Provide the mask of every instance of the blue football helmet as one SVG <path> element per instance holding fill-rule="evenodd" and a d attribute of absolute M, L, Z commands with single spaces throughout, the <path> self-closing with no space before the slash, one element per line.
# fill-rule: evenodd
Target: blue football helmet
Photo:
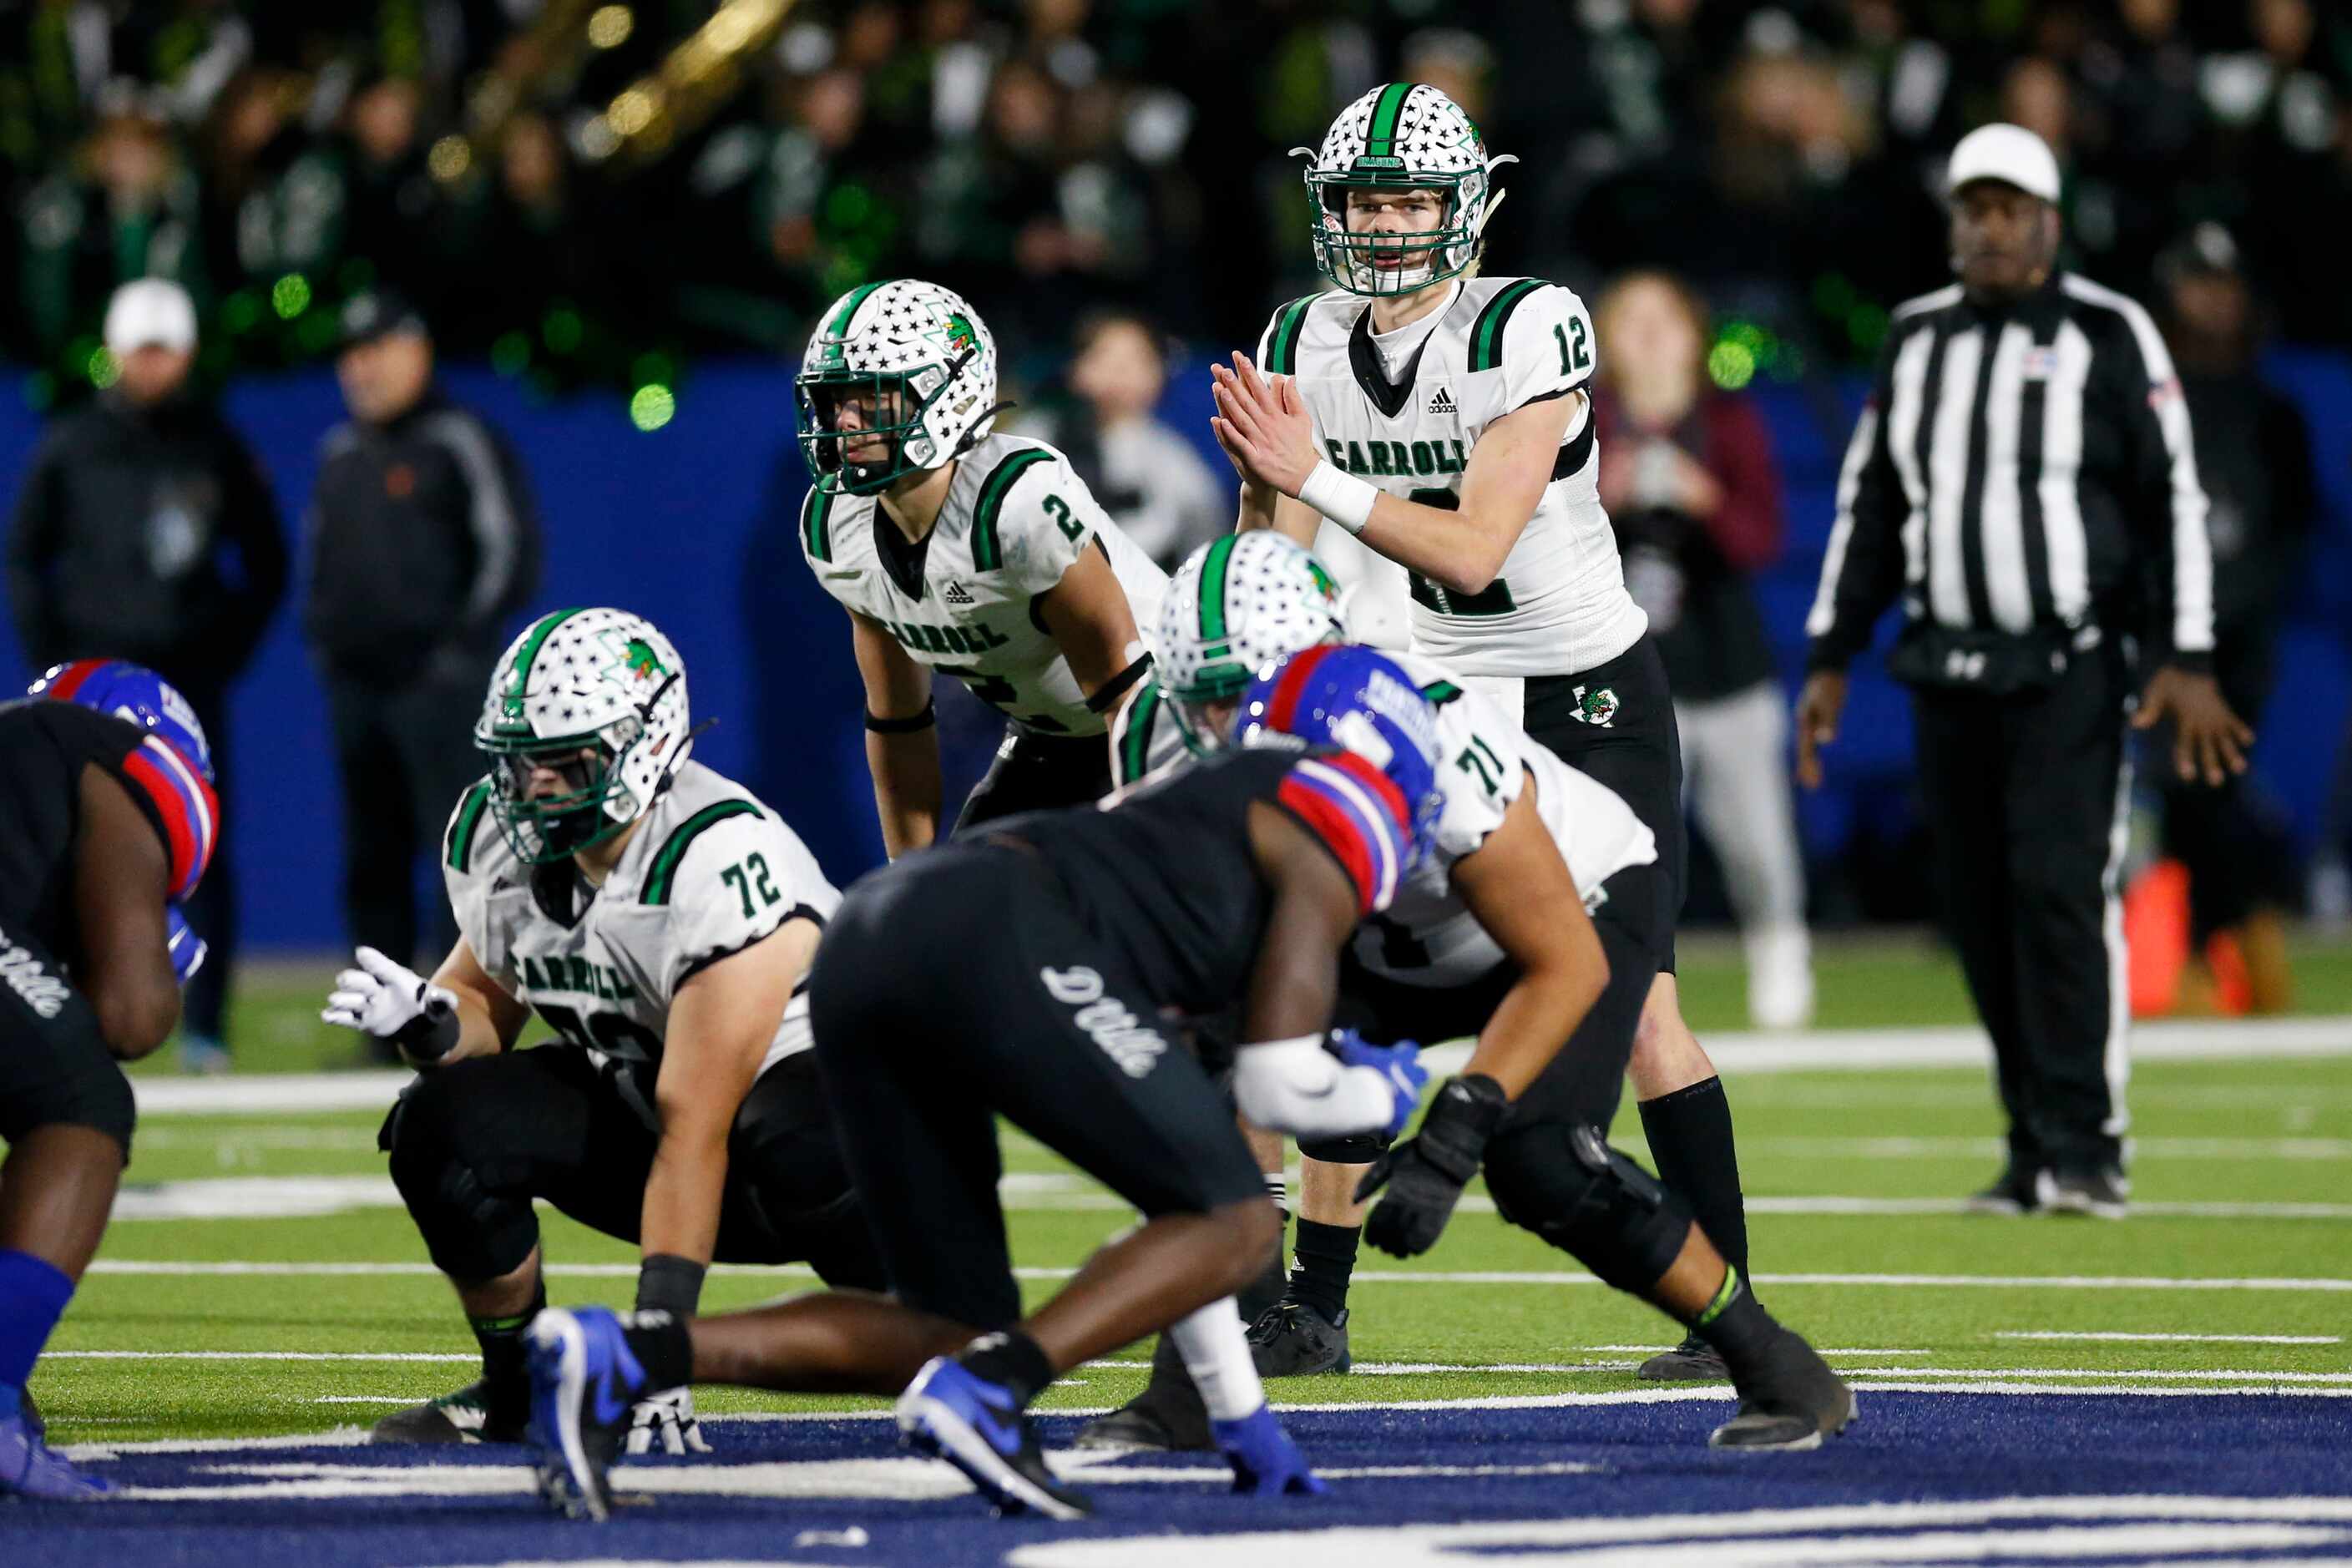
<path fill-rule="evenodd" d="M 1404 863 L 1408 872 L 1430 853 L 1444 799 L 1437 784 L 1438 748 L 1434 710 L 1405 670 L 1380 650 L 1360 645 L 1327 644 L 1301 650 L 1264 668 L 1243 697 L 1234 721 L 1234 743 L 1246 747 L 1332 748 L 1356 755 L 1385 775 L 1404 799 L 1411 837 Z"/>
<path fill-rule="evenodd" d="M 26 695 L 72 702 L 125 720 L 164 742 L 208 784 L 215 782 L 208 741 L 191 704 L 181 692 L 149 668 L 125 660 L 80 659 L 51 668 L 31 685 Z"/>

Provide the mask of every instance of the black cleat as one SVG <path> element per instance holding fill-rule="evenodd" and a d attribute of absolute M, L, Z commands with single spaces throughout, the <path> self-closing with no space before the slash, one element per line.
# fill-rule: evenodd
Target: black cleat
<path fill-rule="evenodd" d="M 1724 1382 L 1731 1377 L 1723 1355 L 1696 1333 L 1690 1333 L 1678 1346 L 1648 1358 L 1639 1368 L 1636 1375 L 1643 1380 L 1666 1382 Z"/>
<path fill-rule="evenodd" d="M 2042 1207 L 2051 1213 L 2081 1215 L 2107 1219 L 2123 1219 L 2126 1215 L 2129 1184 L 2120 1170 L 2110 1164 L 2081 1169 L 2043 1172 L 2037 1193 Z"/>
<path fill-rule="evenodd" d="M 1709 1447 L 1750 1451 L 1804 1451 L 1820 1447 L 1824 1438 L 1843 1432 L 1858 1415 L 1858 1405 L 1852 1391 L 1800 1335 L 1782 1328 L 1752 1375 L 1734 1380 L 1742 1398 L 1736 1416 L 1710 1435 Z"/>
<path fill-rule="evenodd" d="M 1202 1399 L 1188 1378 L 1180 1373 L 1174 1376 L 1155 1376 L 1142 1392 L 1122 1407 L 1087 1421 L 1075 1436 L 1076 1447 L 1088 1449 L 1141 1449 L 1158 1451 L 1213 1451 L 1218 1447 Z"/>
<path fill-rule="evenodd" d="M 2010 1216 L 2034 1214 L 2042 1204 L 2037 1179 L 2038 1172 L 2011 1163 L 1992 1184 L 1966 1199 L 1963 1211 L 1970 1214 Z"/>
<path fill-rule="evenodd" d="M 1318 1307 L 1285 1300 L 1265 1310 L 1249 1329 L 1246 1334 L 1255 1369 L 1262 1378 L 1327 1373 L 1347 1373 L 1352 1365 L 1348 1332 L 1349 1313 L 1344 1308 L 1336 1318 L 1326 1318 Z"/>
<path fill-rule="evenodd" d="M 382 1417 L 369 1432 L 371 1444 L 445 1444 L 520 1443 L 525 1437 L 528 1412 L 511 1420 L 491 1420 L 485 1382 L 478 1381 L 459 1390 Z"/>

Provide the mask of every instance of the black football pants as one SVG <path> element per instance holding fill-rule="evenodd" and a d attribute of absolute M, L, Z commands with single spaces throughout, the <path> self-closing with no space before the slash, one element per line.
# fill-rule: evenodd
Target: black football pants
<path fill-rule="evenodd" d="M 1923 687 L 1915 691 L 1919 778 L 1950 927 L 1972 997 L 1995 1048 L 1998 1088 L 2008 1116 L 2011 1159 L 2017 1172 L 2121 1164 L 2128 1016 L 2119 884 L 2129 791 L 2126 721 L 2131 689 L 2124 654 L 2110 644 L 2074 656 L 2067 671 L 2048 688 L 1999 696 Z"/>

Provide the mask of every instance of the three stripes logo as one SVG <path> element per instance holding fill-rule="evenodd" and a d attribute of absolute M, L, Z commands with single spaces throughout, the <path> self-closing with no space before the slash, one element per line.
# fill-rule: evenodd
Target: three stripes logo
<path fill-rule="evenodd" d="M 948 604 L 959 605 L 971 605 L 975 602 L 974 595 L 959 581 L 950 579 L 941 595 Z"/>
<path fill-rule="evenodd" d="M 1441 384 L 1433 390 L 1428 400 L 1426 411 L 1429 416 L 1453 416 L 1458 414 L 1458 406 L 1451 392 L 1450 384 Z"/>

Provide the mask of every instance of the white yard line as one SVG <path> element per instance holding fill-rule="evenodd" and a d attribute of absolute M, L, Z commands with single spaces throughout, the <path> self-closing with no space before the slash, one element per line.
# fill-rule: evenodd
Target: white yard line
<path fill-rule="evenodd" d="M 1990 1044 L 1982 1030 L 1969 1026 L 1934 1028 L 1824 1030 L 1772 1035 L 1731 1031 L 1709 1033 L 1707 1052 L 1727 1077 L 1800 1071 L 1916 1069 L 1981 1066 L 1990 1059 Z M 385 1109 L 414 1075 L 403 1070 L 365 1070 L 342 1073 L 232 1075 L 217 1079 L 141 1078 L 133 1085 L 141 1115 L 246 1116 Z M 2138 1062 L 2352 1057 L 2352 1016 L 2255 1020 L 2162 1021 L 2135 1026 L 2132 1053 Z M 1434 1072 L 1453 1072 L 1467 1056 L 1467 1045 L 1453 1045 L 1424 1053 Z"/>
<path fill-rule="evenodd" d="M 1770 1285 L 1813 1285 L 1876 1288 L 1998 1288 L 2008 1289 L 2352 1292 L 2352 1279 L 2330 1278 L 1822 1273 L 1759 1273 L 1757 1282 Z M 376 1262 L 199 1261 L 100 1258 L 90 1266 L 90 1274 L 133 1276 L 384 1277 L 436 1275 L 437 1271 L 424 1261 Z M 1374 1269 L 1355 1274 L 1357 1284 L 1586 1286 L 1600 1283 L 1583 1271 L 1400 1271 Z M 558 1264 L 547 1265 L 543 1272 L 554 1278 L 635 1279 L 637 1263 Z M 714 1273 L 754 1277 L 807 1279 L 814 1276 L 805 1266 L 717 1266 Z M 1017 1267 L 1013 1272 L 1022 1279 L 1053 1280 L 1072 1278 L 1076 1268 Z"/>
<path fill-rule="evenodd" d="M 1997 1136 L 1957 1136 L 1805 1137 L 1744 1139 L 1740 1144 L 1742 1153 L 1800 1160 L 1843 1159 L 1996 1158 L 2006 1146 Z M 2352 1139 L 2284 1137 L 2270 1138 L 2158 1137 L 2133 1139 L 2132 1147 L 2142 1159 L 2174 1161 L 2268 1161 L 2332 1162 L 2352 1160 Z"/>
<path fill-rule="evenodd" d="M 2340 1336 L 2318 1335 L 2261 1335 L 2103 1331 L 1997 1331 L 1991 1337 L 2007 1340 L 2071 1342 L 2227 1343 L 2277 1345 L 2333 1345 L 2344 1342 Z"/>

